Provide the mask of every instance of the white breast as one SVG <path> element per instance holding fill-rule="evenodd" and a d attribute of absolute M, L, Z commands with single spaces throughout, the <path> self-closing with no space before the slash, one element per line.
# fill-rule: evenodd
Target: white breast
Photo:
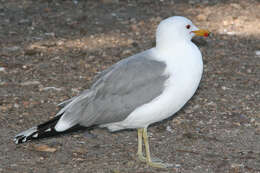
<path fill-rule="evenodd" d="M 146 127 L 151 124 L 160 121 L 169 117 L 181 109 L 185 104 L 194 94 L 198 86 L 202 76 L 203 64 L 201 54 L 198 48 L 193 44 L 191 44 L 184 48 L 183 47 L 179 48 L 184 50 L 176 53 L 172 52 L 168 52 L 164 53 L 154 51 L 154 53 L 158 53 L 158 60 L 165 61 L 167 67 L 165 73 L 171 77 L 166 81 L 165 86 L 163 93 L 152 101 L 135 109 L 126 119 L 121 122 L 115 123 L 109 128 L 113 130 L 117 130 L 111 128 L 141 128 Z"/>

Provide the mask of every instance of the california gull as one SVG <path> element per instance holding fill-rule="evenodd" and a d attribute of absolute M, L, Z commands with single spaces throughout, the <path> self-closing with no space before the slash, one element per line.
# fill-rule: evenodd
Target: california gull
<path fill-rule="evenodd" d="M 60 104 L 62 107 L 55 117 L 49 121 L 29 129 L 16 135 L 14 139 L 15 143 L 22 143 L 29 140 L 38 139 L 49 135 L 56 134 L 66 131 L 78 125 L 86 127 L 98 126 L 107 128 L 111 131 L 116 131 L 124 129 L 138 129 L 138 148 L 137 155 L 139 159 L 154 167 L 166 167 L 170 165 L 155 161 L 150 156 L 150 152 L 147 131 L 147 127 L 151 124 L 165 119 L 171 116 L 181 109 L 194 94 L 201 80 L 203 69 L 203 64 L 201 52 L 198 48 L 191 40 L 193 36 L 209 36 L 208 30 L 200 30 L 187 18 L 179 16 L 174 16 L 161 21 L 157 29 L 156 36 L 156 46 L 150 49 L 134 55 L 118 62 L 99 74 L 96 78 L 91 87 L 72 99 L 65 101 Z M 142 146 L 143 144 L 142 139 L 144 140 L 146 155 L 143 157 Z"/>

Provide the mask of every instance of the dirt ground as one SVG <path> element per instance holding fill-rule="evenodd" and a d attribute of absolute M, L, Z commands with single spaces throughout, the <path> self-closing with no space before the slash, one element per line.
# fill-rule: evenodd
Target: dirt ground
<path fill-rule="evenodd" d="M 115 173 L 128 172 L 132 173 L 157 172 L 202 173 L 260 173 L 260 1 L 256 0 L 231 1 L 209 0 L 185 0 L 181 1 L 173 0 L 138 0 L 134 1 L 112 0 L 7 0 L 0 0 L 0 144 L 0 173 L 77 173 L 82 172 Z M 185 16 L 191 19 L 198 27 L 210 30 L 213 36 L 207 38 L 195 38 L 194 41 L 201 49 L 204 61 L 204 75 L 198 91 L 185 107 L 175 117 L 154 125 L 149 128 L 151 150 L 153 155 L 160 158 L 166 162 L 175 164 L 175 168 L 165 169 L 157 169 L 151 168 L 135 159 L 135 155 L 137 148 L 137 131 L 124 131 L 110 134 L 106 129 L 94 129 L 90 131 L 81 131 L 70 134 L 19 145 L 15 145 L 12 140 L 14 135 L 21 131 L 47 120 L 54 116 L 58 110 L 57 103 L 76 95 L 81 91 L 89 87 L 94 76 L 99 72 L 121 59 L 154 46 L 154 32 L 160 20 L 173 15 Z M 43 144 L 49 147 L 51 152 L 39 151 Z"/>

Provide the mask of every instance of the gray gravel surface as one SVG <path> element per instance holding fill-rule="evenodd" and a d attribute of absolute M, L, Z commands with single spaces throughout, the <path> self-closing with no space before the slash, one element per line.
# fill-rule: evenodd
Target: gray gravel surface
<path fill-rule="evenodd" d="M 0 173 L 79 173 L 83 172 L 118 173 L 124 172 L 139 173 L 150 172 L 207 173 L 260 173 L 260 21 L 260 2 L 256 0 L 231 1 L 217 0 L 186 0 L 182 1 L 172 0 L 162 0 L 158 1 L 146 0 L 131 1 L 115 0 L 101 0 L 95 1 L 73 0 L 37 0 L 0 0 L 0 143 Z M 52 118 L 58 110 L 57 103 L 76 95 L 82 90 L 89 87 L 94 76 L 99 72 L 121 59 L 154 46 L 154 35 L 156 27 L 162 19 L 174 15 L 180 15 L 188 17 L 199 27 L 212 31 L 212 36 L 208 38 L 195 38 L 194 42 L 199 46 L 203 54 L 204 64 L 204 75 L 199 89 L 194 97 L 175 117 L 149 127 L 150 144 L 153 155 L 167 162 L 175 164 L 175 168 L 165 169 L 157 169 L 151 168 L 135 159 L 135 155 L 137 148 L 137 131 L 124 131 L 112 134 L 103 129 L 94 129 L 90 131 L 81 131 L 55 138 L 51 138 L 19 145 L 15 145 L 12 140 L 13 136 L 18 132 Z M 48 152 L 39 150 L 43 145 L 48 148 L 55 149 Z"/>

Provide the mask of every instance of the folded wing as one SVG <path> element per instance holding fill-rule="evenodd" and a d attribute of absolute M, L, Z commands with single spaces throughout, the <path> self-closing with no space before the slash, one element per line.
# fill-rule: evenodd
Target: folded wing
<path fill-rule="evenodd" d="M 85 91 L 81 94 L 69 102 L 57 115 L 64 113 L 63 114 L 56 126 L 55 129 L 59 131 L 63 131 L 77 124 L 79 124 L 88 127 L 94 125 L 98 125 L 116 122 L 124 120 L 128 115 L 138 107 L 151 101 L 162 93 L 165 82 L 168 78 L 168 76 L 164 74 L 166 66 L 164 62 L 158 61 L 154 59 L 152 53 L 148 50 L 118 62 L 106 70 L 102 72 L 97 76 L 95 81 L 90 89 Z"/>

